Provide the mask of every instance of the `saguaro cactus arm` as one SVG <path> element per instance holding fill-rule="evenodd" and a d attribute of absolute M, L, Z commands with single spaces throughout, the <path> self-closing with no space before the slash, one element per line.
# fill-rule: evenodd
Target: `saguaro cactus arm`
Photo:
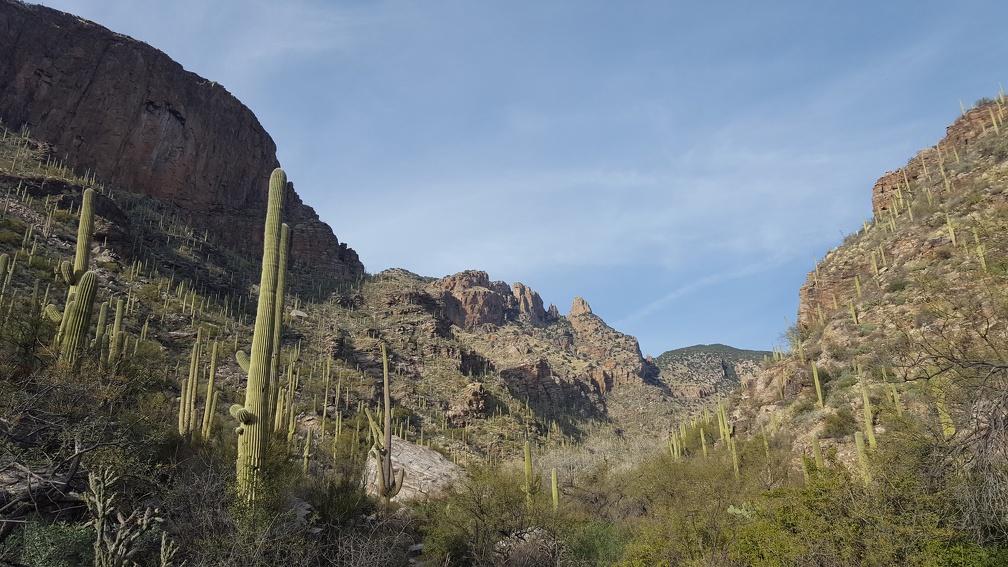
<path fill-rule="evenodd" d="M 268 414 L 271 418 L 274 413 L 272 404 L 276 397 L 279 379 L 281 326 L 283 317 L 284 306 L 287 257 L 289 246 L 289 226 L 285 222 L 281 226 L 278 260 L 277 278 L 275 294 L 275 302 L 276 306 L 274 320 L 272 351 L 269 378 L 269 394 L 268 399 L 270 404 Z"/>
<path fill-rule="evenodd" d="M 81 346 L 89 324 L 96 291 L 96 277 L 94 272 L 86 272 L 82 277 L 77 287 L 76 296 L 66 307 L 64 312 L 66 324 L 61 339 L 60 347 L 61 359 L 72 364 L 76 362 L 78 352 Z"/>

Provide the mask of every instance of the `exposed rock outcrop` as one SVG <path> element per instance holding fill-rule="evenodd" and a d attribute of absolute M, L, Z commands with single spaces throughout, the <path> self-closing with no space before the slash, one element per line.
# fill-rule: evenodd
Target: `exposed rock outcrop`
<path fill-rule="evenodd" d="M 421 500 L 447 493 L 454 484 L 463 478 L 464 471 L 435 450 L 405 441 L 393 434 L 392 439 L 392 461 L 394 470 L 404 469 L 403 487 L 393 499 L 398 502 Z M 367 494 L 377 495 L 375 458 L 366 458 L 365 487 Z"/>
<path fill-rule="evenodd" d="M 1004 111 L 993 111 L 988 105 L 968 110 L 946 129 L 946 136 L 936 145 L 922 150 L 903 167 L 894 171 L 888 172 L 877 181 L 872 192 L 872 206 L 878 219 L 887 218 L 899 190 L 914 182 L 921 176 L 935 176 L 938 180 L 943 180 L 944 168 L 943 163 L 947 161 L 957 161 L 957 155 L 981 136 L 992 123 L 991 113 Z M 999 115 L 998 120 L 1004 120 Z"/>
<path fill-rule="evenodd" d="M 530 288 L 519 282 L 515 282 L 512 286 L 512 290 L 513 294 L 516 299 L 519 316 L 525 318 L 530 325 L 537 326 L 541 326 L 546 323 L 547 317 L 543 302 L 539 294 Z"/>
<path fill-rule="evenodd" d="M 507 321 L 517 320 L 539 328 L 551 321 L 555 321 L 557 317 L 544 309 L 543 302 L 538 293 L 518 281 L 510 287 L 503 281 L 490 281 L 488 274 L 484 271 L 468 270 L 438 280 L 430 284 L 429 291 L 444 303 L 445 317 L 461 329 L 472 330 L 485 325 L 498 326 L 502 325 Z"/>
<path fill-rule="evenodd" d="M 210 230 L 219 240 L 238 250 L 260 253 L 269 174 L 278 164 L 275 145 L 252 112 L 220 85 L 189 72 L 155 48 L 67 13 L 11 0 L 0 0 L 0 119 L 11 128 L 27 127 L 33 136 L 48 143 L 80 173 L 91 172 L 101 182 L 169 202 L 190 213 L 189 225 Z M 303 203 L 290 186 L 284 215 L 292 228 L 292 257 L 334 278 L 358 278 L 364 271 L 356 253 L 338 240 L 312 209 Z"/>
<path fill-rule="evenodd" d="M 486 417 L 488 392 L 482 383 L 475 382 L 468 385 L 458 394 L 445 414 L 447 421 L 455 427 L 465 426 L 471 420 Z"/>
<path fill-rule="evenodd" d="M 591 308 L 587 302 L 579 296 L 574 298 L 568 317 L 573 317 L 585 314 L 592 314 Z"/>
<path fill-rule="evenodd" d="M 513 306 L 514 298 L 505 282 L 490 282 L 487 272 L 472 270 L 468 270 L 436 281 L 431 284 L 432 295 L 439 296 L 444 303 L 446 317 L 459 328 L 470 330 L 485 325 L 502 325 L 505 320 L 505 310 Z"/>
<path fill-rule="evenodd" d="M 741 385 L 753 381 L 760 372 L 759 364 L 769 352 L 738 349 L 724 345 L 699 345 L 668 351 L 657 357 L 655 361 L 671 391 L 677 397 L 689 400 L 699 400 L 720 393 L 727 393 Z"/>
<path fill-rule="evenodd" d="M 577 297 L 573 302 L 568 319 L 574 331 L 574 350 L 591 361 L 586 370 L 591 380 L 597 384 L 601 392 L 607 392 L 615 386 L 630 383 L 641 383 L 650 378 L 657 377 L 658 369 L 643 358 L 637 340 L 633 337 L 619 332 L 611 328 L 600 318 L 592 313 L 590 306 L 583 298 Z"/>

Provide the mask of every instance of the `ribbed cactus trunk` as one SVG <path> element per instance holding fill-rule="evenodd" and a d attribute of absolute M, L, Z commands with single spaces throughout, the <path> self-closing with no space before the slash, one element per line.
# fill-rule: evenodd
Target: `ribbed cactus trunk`
<path fill-rule="evenodd" d="M 89 188 L 84 190 L 77 238 L 75 259 L 73 267 L 73 272 L 78 279 L 88 269 L 90 261 L 90 254 L 94 220 L 93 205 L 94 193 L 93 189 Z"/>
<path fill-rule="evenodd" d="M 531 443 L 526 439 L 524 446 L 524 461 L 525 483 L 523 488 L 525 493 L 527 507 L 531 508 L 533 504 L 533 472 L 531 452 Z"/>
<path fill-rule="evenodd" d="M 265 225 L 263 262 L 256 319 L 249 365 L 245 402 L 243 408 L 232 412 L 241 422 L 238 439 L 237 478 L 239 492 L 249 501 L 254 503 L 262 458 L 266 448 L 269 432 L 269 386 L 276 312 L 276 293 L 279 263 L 279 250 L 283 196 L 287 182 L 285 172 L 277 167 L 270 177 L 267 215 Z"/>
<path fill-rule="evenodd" d="M 268 399 L 270 404 L 267 415 L 272 418 L 275 412 L 275 404 L 279 382 L 281 328 L 284 308 L 285 290 L 285 278 L 289 245 L 289 227 L 285 222 L 281 227 L 281 232 L 279 250 L 279 261 L 277 273 L 276 296 L 276 308 L 274 323 L 270 372 L 269 395 Z M 275 424 L 269 423 L 268 427 L 273 428 Z"/>
<path fill-rule="evenodd" d="M 65 313 L 66 324 L 60 347 L 61 358 L 71 365 L 76 364 L 79 351 L 83 345 L 89 324 L 96 291 L 96 277 L 94 272 L 85 272 L 81 278 L 77 286 L 75 298 L 66 306 Z"/>
<path fill-rule="evenodd" d="M 392 448 L 391 413 L 391 400 L 389 383 L 387 347 L 382 343 L 381 347 L 383 363 L 384 411 L 383 427 L 379 427 L 369 409 L 365 408 L 366 413 L 372 433 L 373 441 L 373 451 L 376 459 L 377 487 L 378 494 L 385 499 L 386 503 L 398 494 L 403 484 L 405 470 L 401 467 L 397 475 L 392 467 L 391 454 Z"/>
<path fill-rule="evenodd" d="M 383 432 L 384 436 L 383 445 L 385 452 L 380 461 L 378 470 L 379 474 L 379 480 L 380 494 L 387 499 L 391 499 L 398 493 L 402 483 L 402 476 L 396 481 L 392 467 L 391 455 L 392 447 L 391 402 L 388 367 L 388 360 L 385 343 L 381 344 L 383 360 L 383 372 L 384 428 Z"/>
<path fill-rule="evenodd" d="M 119 298 L 116 306 L 116 312 L 113 325 L 112 333 L 110 337 L 109 356 L 108 361 L 110 365 L 117 362 L 123 351 L 125 334 L 122 329 L 122 325 L 124 310 L 124 302 L 122 298 Z"/>

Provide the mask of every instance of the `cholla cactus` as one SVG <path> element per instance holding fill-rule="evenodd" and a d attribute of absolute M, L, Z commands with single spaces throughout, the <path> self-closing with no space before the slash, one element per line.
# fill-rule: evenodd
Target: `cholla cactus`
<path fill-rule="evenodd" d="M 80 495 L 93 517 L 89 523 L 96 531 L 96 539 L 93 546 L 95 553 L 94 567 L 124 567 L 137 564 L 133 559 L 141 547 L 136 544 L 138 539 L 161 522 L 157 509 L 134 510 L 128 517 L 116 510 L 117 495 L 111 488 L 120 479 L 107 468 L 97 473 L 90 473 L 89 478 L 89 490 Z"/>

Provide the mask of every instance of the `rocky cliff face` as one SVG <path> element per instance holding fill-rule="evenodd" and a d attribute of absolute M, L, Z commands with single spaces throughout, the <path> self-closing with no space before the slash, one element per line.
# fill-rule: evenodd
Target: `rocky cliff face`
<path fill-rule="evenodd" d="M 490 282 L 486 272 L 467 271 L 431 283 L 428 289 L 440 292 L 445 305 L 445 313 L 459 329 L 470 332 L 467 339 L 475 350 L 498 370 L 514 394 L 540 407 L 565 408 L 572 413 L 588 416 L 604 415 L 605 405 L 603 395 L 624 384 L 640 384 L 658 377 L 658 369 L 642 356 L 636 339 L 614 330 L 592 312 L 589 304 L 580 297 L 575 299 L 568 317 L 560 317 L 553 305 L 546 311 L 538 294 L 523 284 L 516 283 L 509 288 L 504 282 Z"/>
<path fill-rule="evenodd" d="M 633 337 L 619 332 L 613 329 L 591 311 L 589 304 L 580 297 L 576 297 L 567 318 L 573 329 L 574 351 L 591 361 L 585 371 L 602 392 L 607 392 L 620 385 L 634 383 L 639 384 L 650 378 L 657 378 L 657 368 L 643 358 L 637 340 Z"/>
<path fill-rule="evenodd" d="M 0 0 L 0 119 L 11 128 L 27 127 L 35 137 L 55 146 L 57 155 L 63 156 L 81 173 L 91 171 L 102 183 L 151 196 L 191 212 L 190 225 L 208 229 L 222 241 L 238 250 L 260 254 L 269 174 L 278 164 L 275 145 L 251 111 L 221 86 L 187 71 L 157 49 L 72 15 L 11 0 Z M 303 203 L 290 186 L 285 215 L 292 228 L 293 257 L 337 278 L 355 278 L 364 273 L 357 254 L 337 239 L 328 226 L 321 222 L 313 209 Z"/>
<path fill-rule="evenodd" d="M 898 195 L 916 181 L 934 175 L 944 182 L 948 179 L 948 168 L 944 165 L 944 161 L 955 162 L 960 161 L 960 154 L 977 141 L 992 125 L 992 117 L 995 112 L 1000 120 L 1003 110 L 984 106 L 967 111 L 946 129 L 946 137 L 934 146 L 922 150 L 903 167 L 895 171 L 888 172 L 877 181 L 872 192 L 872 205 L 877 218 L 883 218 L 892 212 L 893 201 L 898 199 Z"/>
<path fill-rule="evenodd" d="M 1008 133 L 1005 126 L 1008 101 L 1003 95 L 966 112 L 947 128 L 947 135 L 935 145 L 918 152 L 901 168 L 885 174 L 871 190 L 875 217 L 819 261 L 800 291 L 799 323 L 787 339 L 791 350 L 750 381 L 735 415 L 755 426 L 772 424 L 776 416 L 791 420 L 786 429 L 796 435 L 795 448 L 807 447 L 813 435 L 832 438 L 842 461 L 855 459 L 853 431 L 864 426 L 882 434 L 896 414 L 907 410 L 936 430 L 950 424 L 963 428 L 954 435 L 957 439 L 973 438 L 977 414 L 996 415 L 1001 402 L 984 397 L 989 390 L 973 385 L 993 383 L 1004 345 L 1008 262 Z M 861 420 L 848 429 L 835 427 L 864 412 L 866 399 L 875 408 L 871 423 Z M 952 399 L 968 400 L 939 420 L 945 402 Z"/>
<path fill-rule="evenodd" d="M 556 317 L 549 317 L 543 306 L 543 302 L 538 293 L 518 281 L 511 286 L 501 281 L 490 281 L 487 273 L 483 271 L 468 270 L 432 282 L 429 287 L 430 293 L 444 303 L 445 315 L 453 324 L 462 329 L 471 330 L 484 326 L 499 326 L 510 320 L 519 321 L 538 327 L 556 319 Z"/>

